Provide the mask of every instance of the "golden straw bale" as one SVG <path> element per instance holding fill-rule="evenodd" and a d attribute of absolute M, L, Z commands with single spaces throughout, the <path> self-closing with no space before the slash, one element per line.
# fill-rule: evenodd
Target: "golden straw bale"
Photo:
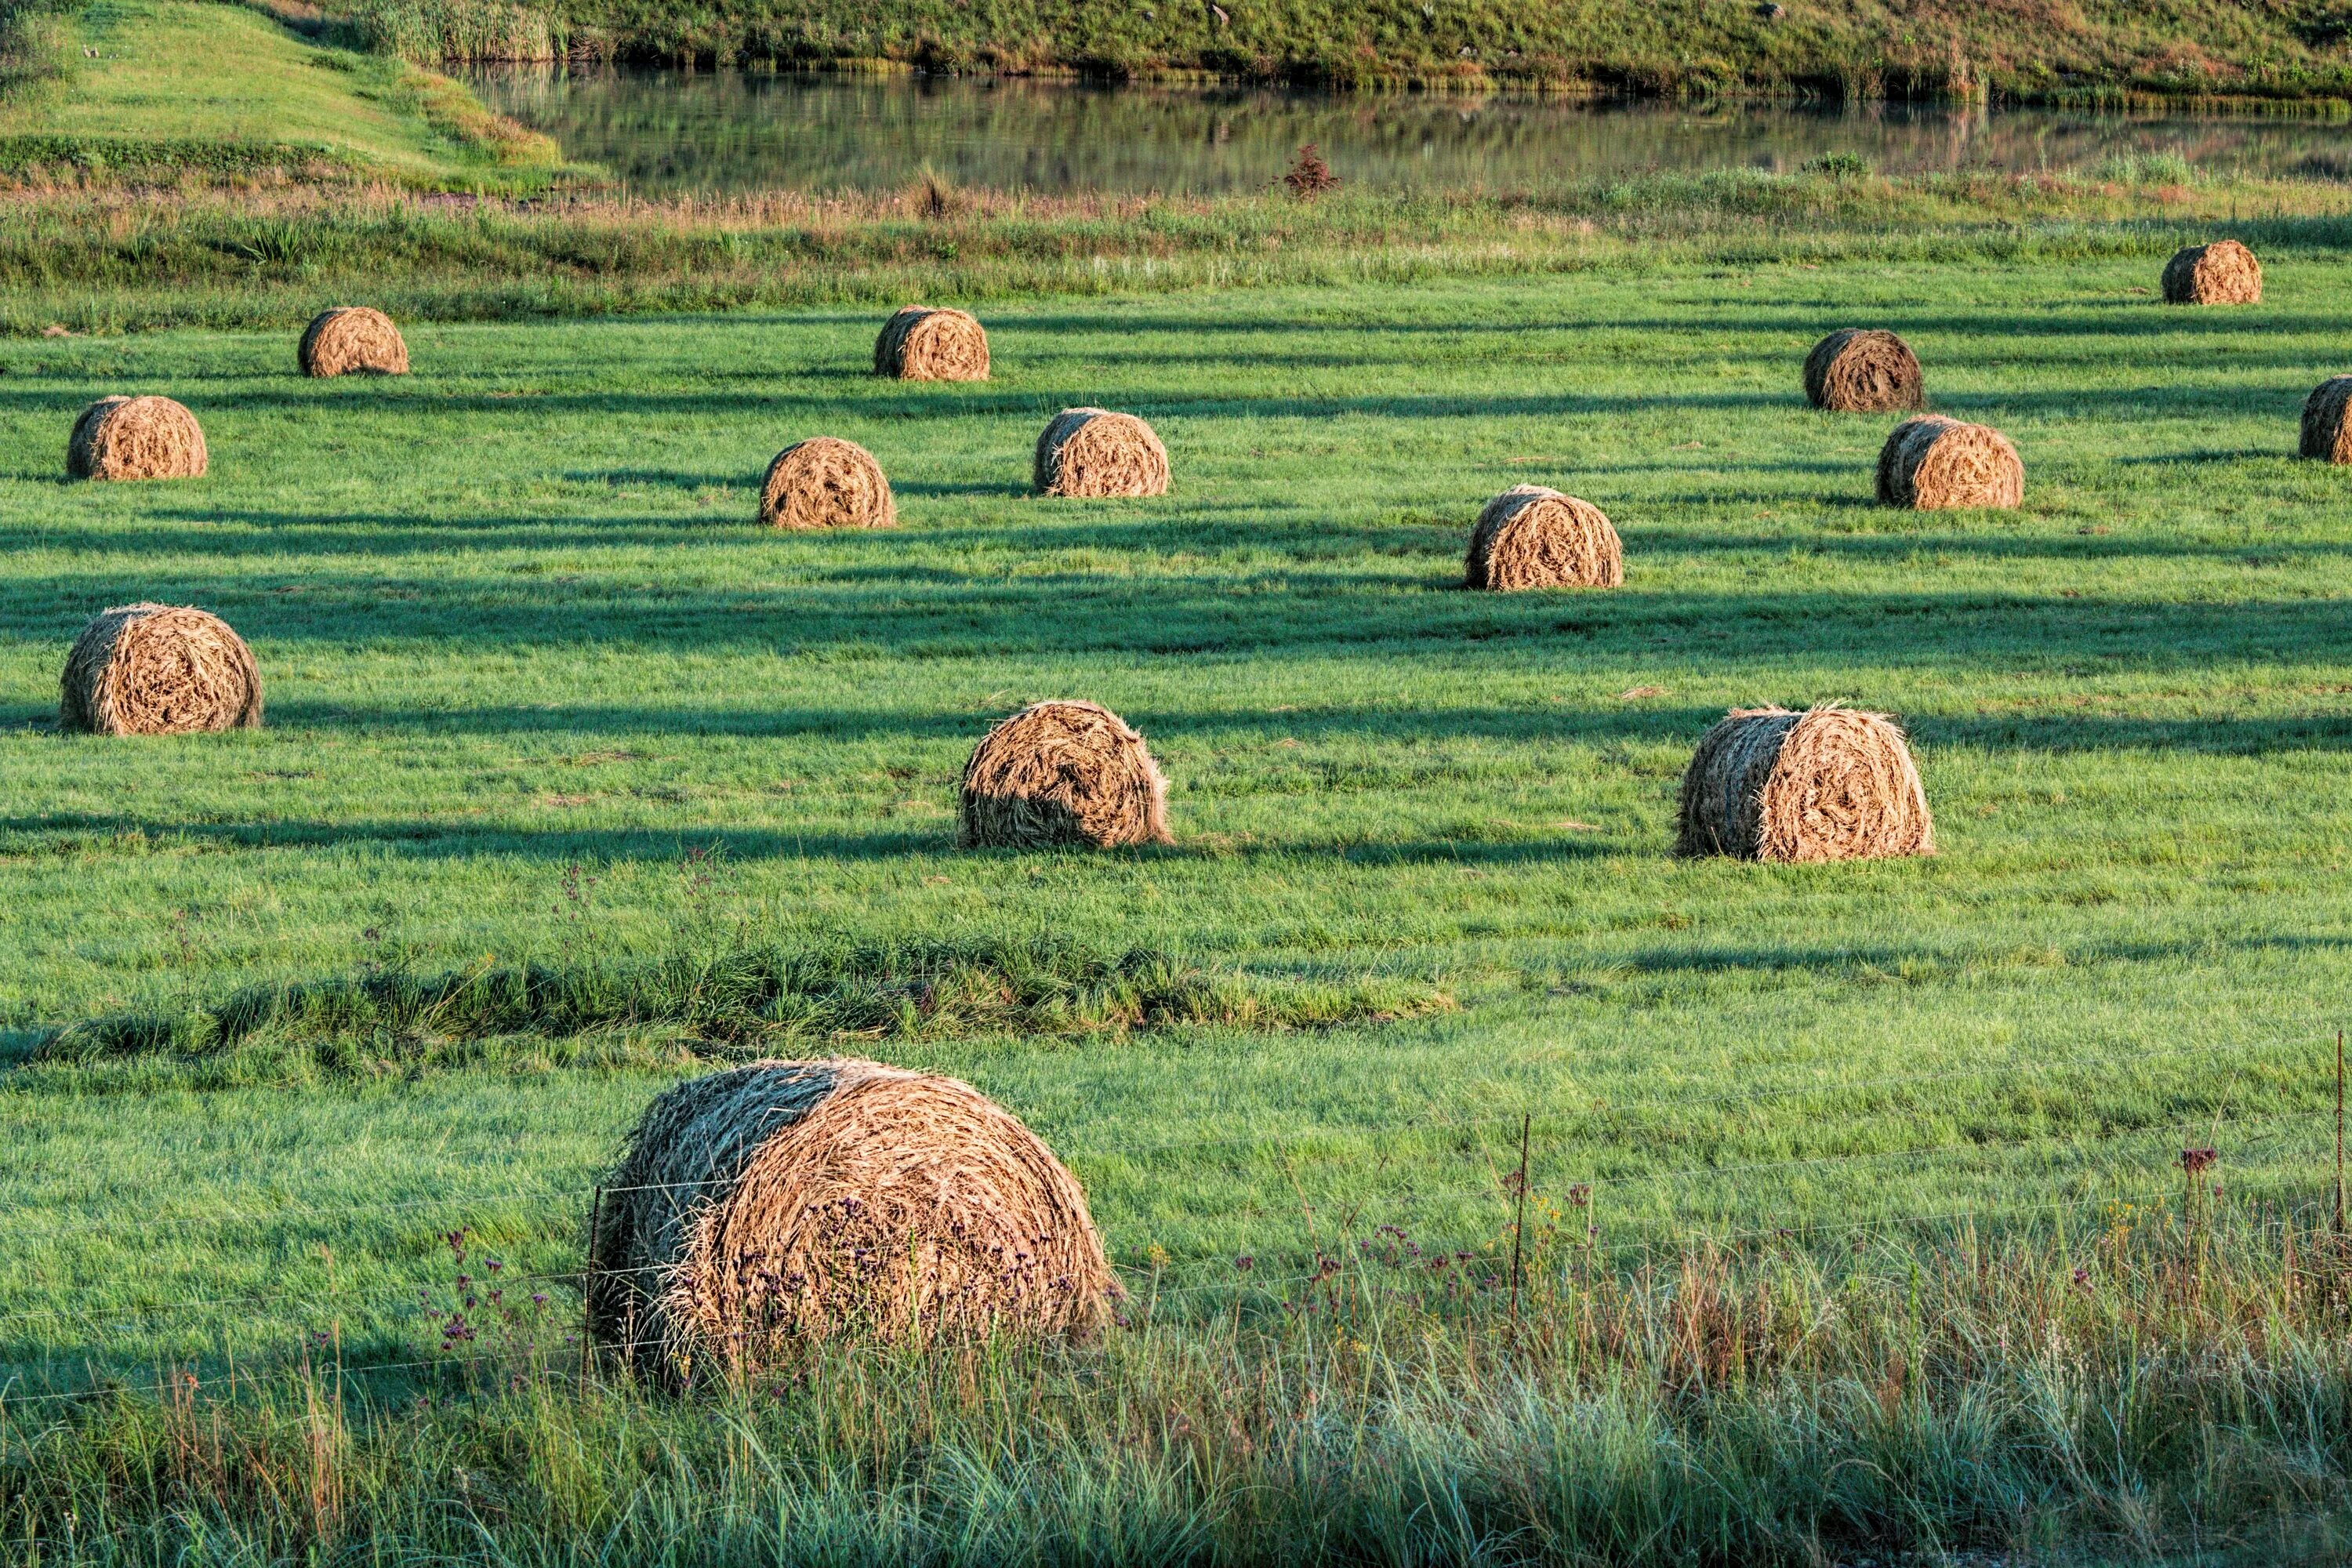
<path fill-rule="evenodd" d="M 143 603 L 107 609 L 88 622 L 71 648 L 62 674 L 59 721 L 64 730 L 112 734 L 163 734 L 259 727 L 262 721 L 262 685 L 256 662 L 247 646 L 224 621 L 200 609 Z"/>
<path fill-rule="evenodd" d="M 1830 705 L 1798 713 L 1777 708 L 1733 710 L 1703 737 L 1682 781 L 1676 854 L 1684 856 L 1726 855 L 1749 859 L 1798 862 L 1935 854 L 1933 826 L 1923 787 L 1901 730 L 1886 716 Z"/>
<path fill-rule="evenodd" d="M 2352 375 L 2334 377 L 2321 384 L 2308 395 L 2302 412 L 2300 450 L 2302 457 L 2342 464 L 2352 463 L 2352 420 L 2347 420 L 2347 404 L 2352 404 Z"/>
<path fill-rule="evenodd" d="M 908 380 L 941 381 L 983 381 L 990 376 L 991 363 L 986 331 L 974 317 L 959 310 L 909 306 L 898 310 L 882 328 L 875 344 L 874 365 L 876 374 Z"/>
<path fill-rule="evenodd" d="M 961 785 L 961 843 L 967 847 L 1108 847 L 1171 842 L 1165 818 L 1166 782 L 1139 734 L 1104 707 L 1087 701 L 1052 700 L 1037 703 L 1001 722 L 982 740 L 970 757 Z"/>
<path fill-rule="evenodd" d="M 2008 438 L 1988 426 L 1967 424 L 1938 416 L 1924 416 L 1903 422 L 1889 435 L 1878 460 L 1876 482 L 1878 500 L 1886 505 L 1909 509 L 2012 508 L 2021 505 L 2023 480 L 2021 462 Z"/>
<path fill-rule="evenodd" d="M 1087 498 L 1153 496 L 1166 493 L 1171 483 L 1168 453 L 1150 426 L 1139 417 L 1087 406 L 1062 411 L 1042 432 L 1034 453 L 1034 489 L 1046 495 Z"/>
<path fill-rule="evenodd" d="M 1465 585 L 1472 588 L 1507 590 L 1549 587 L 1614 587 L 1623 581 L 1621 541 L 1609 519 L 1592 504 L 1542 486 L 1518 485 L 1492 499 L 1481 511 L 1472 532 L 1465 561 Z"/>
<path fill-rule="evenodd" d="M 856 442 L 817 436 L 786 447 L 772 461 L 761 488 L 760 521 L 772 527 L 796 531 L 833 528 L 888 528 L 896 525 L 895 501 L 887 477 L 873 456 Z"/>
<path fill-rule="evenodd" d="M 1843 329 L 1823 337 L 1809 353 L 1803 369 L 1806 395 L 1814 406 L 1832 411 L 1877 413 L 1917 409 L 1923 405 L 1924 387 L 1921 368 L 1910 347 L 1896 333 L 1880 330 Z"/>
<path fill-rule="evenodd" d="M 169 398 L 152 396 L 107 396 L 87 407 L 70 433 L 67 460 L 69 477 L 96 480 L 139 480 L 202 477 L 208 468 L 208 452 L 202 430 L 192 412 Z"/>
<path fill-rule="evenodd" d="M 327 310 L 311 321 L 300 340 L 297 355 L 302 374 L 313 377 L 330 377 L 348 374 L 406 374 L 409 369 L 408 354 L 402 336 L 389 317 L 369 307 L 350 307 Z"/>
<path fill-rule="evenodd" d="M 2248 247 L 2234 239 L 2225 239 L 2207 245 L 2184 248 L 2172 257 L 2164 268 L 2160 284 L 2166 302 L 2206 305 L 2259 303 L 2262 297 L 2262 270 L 2258 260 Z"/>
<path fill-rule="evenodd" d="M 964 1083 L 861 1059 L 753 1062 L 687 1081 L 659 1095 L 638 1120 L 605 1186 L 589 1246 L 588 1327 L 594 1342 L 646 1357 L 666 1381 L 757 1365 L 797 1341 L 824 1338 L 929 1342 L 1005 1331 L 1081 1334 L 1104 1325 L 1118 1290 L 1077 1181 L 1017 1119 Z"/>

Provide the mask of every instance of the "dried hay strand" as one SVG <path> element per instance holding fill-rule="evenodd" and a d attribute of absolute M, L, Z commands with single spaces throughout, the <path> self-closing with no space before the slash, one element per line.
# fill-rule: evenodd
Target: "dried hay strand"
<path fill-rule="evenodd" d="M 2326 380 L 2308 395 L 2302 412 L 2300 448 L 2301 456 L 2338 464 L 2352 463 L 2352 421 L 2347 421 L 2347 405 L 2352 403 L 2352 375 L 2343 375 Z"/>
<path fill-rule="evenodd" d="M 1170 482 L 1169 454 L 1149 425 L 1139 417 L 1088 406 L 1062 411 L 1041 433 L 1034 451 L 1034 483 L 1040 494 L 1084 498 L 1157 496 L 1167 492 Z"/>
<path fill-rule="evenodd" d="M 896 525 L 895 501 L 887 477 L 873 456 L 858 444 L 831 437 L 814 437 L 784 448 L 772 461 L 762 482 L 759 521 L 771 527 L 798 531 L 835 528 L 889 528 Z"/>
<path fill-rule="evenodd" d="M 605 1186 L 589 1245 L 588 1322 L 592 1339 L 613 1347 L 646 1347 L 668 1379 L 686 1381 L 696 1365 L 756 1365 L 799 1339 L 932 1340 L 1006 1331 L 1079 1334 L 1101 1326 L 1118 1290 L 1077 1181 L 1017 1119 L 963 1082 L 854 1058 L 812 1061 L 762 1060 L 684 1082 L 659 1095 L 639 1118 Z"/>
<path fill-rule="evenodd" d="M 1471 588 L 1505 591 L 1549 587 L 1615 587 L 1623 584 L 1621 540 L 1605 514 L 1589 502 L 1542 486 L 1518 485 L 1492 499 L 1481 511 L 1472 533 L 1465 560 L 1465 585 Z"/>
<path fill-rule="evenodd" d="M 2223 239 L 2208 245 L 2184 248 L 2174 255 L 2164 268 L 2161 281 L 2163 296 L 2168 304 L 2259 304 L 2262 295 L 2262 270 L 2258 260 L 2248 247 L 2234 239 Z"/>
<path fill-rule="evenodd" d="M 1882 449 L 1876 473 L 1877 498 L 1882 504 L 1907 509 L 2014 508 L 2022 503 L 2022 465 L 2011 443 L 1996 430 L 1937 416 L 1923 416 L 1896 426 Z"/>
<path fill-rule="evenodd" d="M 1801 714 L 1779 708 L 1732 710 L 1704 735 L 1682 780 L 1677 856 L 1720 855 L 1766 861 L 1807 862 L 1935 854 L 1933 826 L 1921 782 L 1900 728 L 1886 716 L 1825 704 Z"/>
<path fill-rule="evenodd" d="M 961 780 L 960 842 L 965 847 L 1109 847 L 1172 842 L 1165 819 L 1166 782 L 1139 734 L 1104 707 L 1087 701 L 1050 700 L 1034 705 L 997 724 L 974 748 Z"/>
<path fill-rule="evenodd" d="M 169 734 L 261 727 L 263 700 L 258 668 L 247 646 L 226 623 L 201 609 L 145 603 L 107 609 L 87 623 L 68 654 L 61 679 L 59 722 L 64 730 L 111 734 Z"/>
<path fill-rule="evenodd" d="M 974 317 L 961 310 L 909 305 L 894 313 L 877 337 L 874 354 L 875 374 L 907 380 L 966 382 L 988 380 L 992 367 L 986 331 Z"/>
<path fill-rule="evenodd" d="M 1919 409 L 1924 402 L 1924 376 L 1914 353 L 1896 333 L 1881 330 L 1844 329 L 1827 334 L 1811 351 L 1803 366 L 1806 397 L 1813 406 L 1832 411 L 1876 413 Z"/>
<path fill-rule="evenodd" d="M 363 306 L 326 310 L 311 321 L 299 341 L 298 358 L 302 374 L 312 377 L 330 377 L 347 374 L 406 374 L 410 367 L 404 342 L 393 321 L 382 312 Z"/>
<path fill-rule="evenodd" d="M 69 436 L 67 463 L 69 477 L 92 480 L 121 481 L 202 477 L 208 468 L 208 451 L 200 426 L 189 409 L 169 398 L 152 396 L 107 396 L 89 405 L 79 418 Z"/>

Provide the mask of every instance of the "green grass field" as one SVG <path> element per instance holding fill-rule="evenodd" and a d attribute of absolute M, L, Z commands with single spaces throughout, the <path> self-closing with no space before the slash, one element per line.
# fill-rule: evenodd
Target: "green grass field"
<path fill-rule="evenodd" d="M 2259 309 L 2165 310 L 2145 263 L 1633 269 L 1519 280 L 1003 303 L 989 310 L 998 375 L 983 387 L 892 385 L 866 374 L 874 311 L 410 329 L 411 378 L 305 384 L 283 332 L 18 342 L 0 379 L 0 942 L 18 1056 L 76 1018 L 215 999 L 244 982 L 823 940 L 1049 933 L 1108 952 L 1142 945 L 1245 976 L 1396 984 L 1455 1004 L 1412 1019 L 1285 1032 L 1209 1026 L 1071 1038 L 952 1034 L 865 1047 L 970 1078 L 1043 1131 L 1084 1179 L 1119 1262 L 1187 1290 L 1389 1222 L 1432 1244 L 1490 1248 L 1510 1222 L 1500 1183 L 1528 1113 L 1539 1202 L 1591 1181 L 1610 1245 L 1956 1214 L 2023 1225 L 2177 1194 L 2179 1148 L 2214 1143 L 2237 1194 L 2306 1199 L 2323 1185 L 2328 1039 L 2347 1013 L 2346 478 L 2292 456 L 2299 400 L 2340 355 L 2352 265 L 2309 252 L 2277 260 Z M 635 1109 L 683 1066 L 641 1050 L 594 1067 L 527 1046 L 479 1068 L 331 1071 L 236 1058 L 17 1064 L 4 1077 L 0 1317 L 5 1360 L 37 1384 L 179 1357 L 266 1357 L 331 1318 L 352 1355 L 406 1360 L 424 1332 L 412 1301 L 461 1225 L 530 1268 L 571 1267 L 590 1185 Z M 1728 705 L 1830 700 L 1893 710 L 1912 729 L 1944 848 L 1933 861 L 1790 868 L 1672 859 L 1675 781 L 1696 737 Z M 1100 699 L 1145 731 L 1171 779 L 1172 850 L 1085 856 L 958 853 L 953 781 L 994 718 L 1056 694 Z M 153 742 L 56 734 L 56 672 L 85 615 L 140 597 L 208 605 L 249 637 L 268 682 L 266 731 Z M 1898 515 L 1871 503 L 1870 469 L 1889 419 L 1821 416 L 1795 390 L 1803 348 L 1850 321 L 1893 325 L 1918 348 L 1937 407 L 2007 430 L 2030 476 L 2020 513 Z M 1602 504 L 1626 540 L 1622 591 L 1472 597 L 1456 587 L 1466 527 L 1486 496 L 1521 479 L 1556 483 Z M 1146 414 L 1171 448 L 1175 491 L 1155 501 L 1066 504 L 1024 494 L 1030 442 L 1052 410 L 1087 401 Z M 750 525 L 765 459 L 820 431 L 864 442 L 893 476 L 903 526 L 857 537 L 774 536 Z M 117 389 L 177 395 L 205 423 L 212 475 L 152 488 L 65 484 L 61 448 L 79 406 Z"/>

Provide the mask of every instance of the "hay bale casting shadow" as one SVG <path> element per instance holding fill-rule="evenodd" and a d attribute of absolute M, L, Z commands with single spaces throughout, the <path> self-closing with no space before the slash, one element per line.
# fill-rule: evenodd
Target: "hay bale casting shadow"
<path fill-rule="evenodd" d="M 2338 464 L 2352 463 L 2352 424 L 2347 423 L 2347 404 L 2352 404 L 2352 375 L 2334 377 L 2323 383 L 2309 395 L 2302 411 L 2300 450 L 2301 456 Z"/>
<path fill-rule="evenodd" d="M 1089 406 L 1062 411 L 1040 434 L 1034 452 L 1033 476 L 1035 489 L 1045 495 L 1083 498 L 1157 496 L 1168 491 L 1171 478 L 1168 454 L 1153 429 L 1140 418 Z"/>
<path fill-rule="evenodd" d="M 690 1080 L 662 1093 L 640 1117 L 606 1183 L 591 1245 L 588 1320 L 592 1337 L 610 1350 L 636 1346 L 667 1380 L 757 1363 L 796 1339 L 931 1340 L 1005 1331 L 1081 1332 L 1101 1326 L 1118 1289 L 1078 1182 L 1018 1120 L 963 1082 L 856 1059 L 756 1062 Z"/>
<path fill-rule="evenodd" d="M 1803 374 L 1806 395 L 1812 405 L 1831 411 L 1879 413 L 1919 409 L 1924 402 L 1923 373 L 1911 349 L 1895 332 L 1879 330 L 1843 329 L 1823 337 L 1808 354 Z"/>
<path fill-rule="evenodd" d="M 1512 590 L 1549 587 L 1612 587 L 1622 584 L 1622 542 L 1606 515 L 1591 503 L 1541 486 L 1519 485 L 1496 497 L 1482 510 L 1472 532 L 1465 561 L 1465 585 L 1473 589 Z"/>
<path fill-rule="evenodd" d="M 856 443 L 830 437 L 814 437 L 788 447 L 772 460 L 762 483 L 759 521 L 772 527 L 795 531 L 836 528 L 889 528 L 896 524 L 895 502 L 887 477 L 872 455 Z"/>
<path fill-rule="evenodd" d="M 208 468 L 208 451 L 201 427 L 190 410 L 169 398 L 152 396 L 107 396 L 89 405 L 79 418 L 69 436 L 67 463 L 69 477 L 100 481 L 126 481 L 202 477 Z"/>
<path fill-rule="evenodd" d="M 331 377 L 348 374 L 407 374 L 410 365 L 404 342 L 393 321 L 380 311 L 365 307 L 347 307 L 327 310 L 311 321 L 299 341 L 297 356 L 302 374 L 312 377 Z"/>
<path fill-rule="evenodd" d="M 1676 854 L 1682 856 L 1726 855 L 1747 859 L 1802 862 L 1928 855 L 1935 853 L 1932 821 L 1921 782 L 1901 731 L 1889 717 L 1830 705 L 1798 713 L 1777 708 L 1733 710 L 1703 737 L 1682 781 Z"/>
<path fill-rule="evenodd" d="M 2260 303 L 2262 296 L 2262 270 L 2258 260 L 2248 247 L 2234 239 L 2225 239 L 2203 246 L 2188 247 L 2177 252 L 2165 266 L 2161 279 L 2163 297 L 2168 303 L 2209 305 Z"/>
<path fill-rule="evenodd" d="M 1037 703 L 1001 722 L 979 742 L 967 763 L 960 792 L 960 843 L 966 847 L 1108 847 L 1171 842 L 1165 818 L 1166 782 L 1139 734 L 1104 707 L 1087 701 L 1052 700 Z"/>
<path fill-rule="evenodd" d="M 974 317 L 960 310 L 929 308 L 909 305 L 896 312 L 878 333 L 875 347 L 874 368 L 877 374 L 898 379 L 961 382 L 987 380 L 992 368 L 986 331 Z"/>
<path fill-rule="evenodd" d="M 87 623 L 68 654 L 61 679 L 59 722 L 64 730 L 112 734 L 164 734 L 260 727 L 262 721 L 262 687 L 254 656 L 237 634 L 220 619 L 200 609 L 139 604 L 105 610 Z"/>
<path fill-rule="evenodd" d="M 1876 476 L 1876 496 L 1882 504 L 1906 509 L 2013 508 L 2022 503 L 2022 465 L 2012 445 L 1999 431 L 1936 416 L 1925 416 L 1904 422 L 1891 433 L 1881 451 Z"/>

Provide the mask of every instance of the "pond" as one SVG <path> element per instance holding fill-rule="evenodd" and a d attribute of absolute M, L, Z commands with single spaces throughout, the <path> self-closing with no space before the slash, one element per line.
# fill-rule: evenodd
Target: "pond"
<path fill-rule="evenodd" d="M 2343 121 L 1877 105 L 1846 113 L 1783 106 L 1604 102 L 1527 96 L 1344 95 L 1267 88 L 1108 87 L 1030 79 L 561 69 L 482 71 L 473 80 L 491 106 L 557 138 L 570 157 L 602 164 L 634 189 L 649 194 L 762 189 L 892 191 L 930 174 L 954 184 L 1049 192 L 1212 194 L 1262 188 L 1281 175 L 1302 143 L 1315 143 L 1342 180 L 1362 188 L 1536 192 L 1562 182 L 1648 172 L 1749 168 L 1790 170 L 1825 154 L 1851 153 L 1890 174 L 1979 168 L 2064 171 L 2173 153 L 2207 171 L 2337 179 L 2352 176 L 2352 146 Z"/>

